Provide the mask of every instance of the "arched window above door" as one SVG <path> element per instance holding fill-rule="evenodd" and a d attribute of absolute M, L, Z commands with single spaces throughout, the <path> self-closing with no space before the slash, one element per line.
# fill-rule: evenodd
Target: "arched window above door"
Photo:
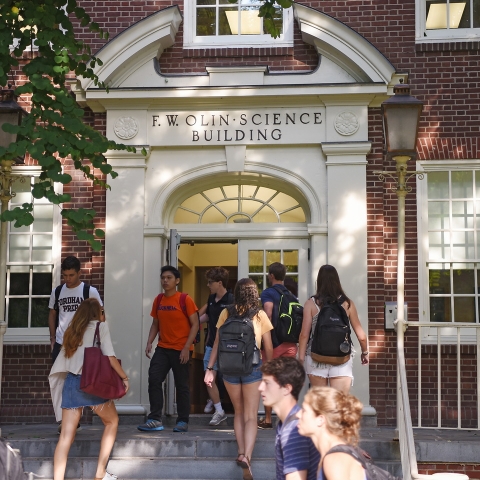
<path fill-rule="evenodd" d="M 278 190 L 262 186 L 245 184 L 237 185 L 226 185 L 209 189 L 193 195 L 182 202 L 175 212 L 174 222 L 186 224 L 199 223 L 203 224 L 211 223 L 306 223 L 306 216 L 304 210 L 294 198 Z"/>

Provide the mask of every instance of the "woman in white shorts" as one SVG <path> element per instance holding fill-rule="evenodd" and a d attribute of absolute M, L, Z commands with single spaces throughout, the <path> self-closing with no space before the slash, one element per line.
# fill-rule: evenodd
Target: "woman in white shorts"
<path fill-rule="evenodd" d="M 343 299 L 342 305 L 346 312 L 361 347 L 361 362 L 364 366 L 369 363 L 369 357 L 367 337 L 361 325 L 354 302 L 345 295 L 341 285 L 337 270 L 332 265 L 324 265 L 320 268 L 317 278 L 317 293 L 305 302 L 304 309 L 302 330 L 300 335 L 298 359 L 303 363 L 310 380 L 311 386 L 325 386 L 329 385 L 347 394 L 353 382 L 352 364 L 355 351 L 352 346 L 352 353 L 349 361 L 341 365 L 332 365 L 313 361 L 310 355 L 311 341 L 311 333 L 315 328 L 316 322 L 323 302 L 333 302 Z"/>

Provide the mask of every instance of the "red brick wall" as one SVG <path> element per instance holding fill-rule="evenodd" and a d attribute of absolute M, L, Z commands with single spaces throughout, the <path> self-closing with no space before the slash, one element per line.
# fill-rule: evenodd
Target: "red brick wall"
<path fill-rule="evenodd" d="M 476 480 L 480 479 L 480 464 L 464 463 L 466 464 L 440 463 L 430 464 L 422 463 L 418 463 L 418 469 L 419 473 L 429 475 L 436 473 L 455 473 L 468 475 L 471 480 Z"/>

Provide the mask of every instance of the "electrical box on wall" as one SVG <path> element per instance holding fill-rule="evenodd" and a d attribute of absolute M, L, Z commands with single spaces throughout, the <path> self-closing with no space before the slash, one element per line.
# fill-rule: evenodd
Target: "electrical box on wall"
<path fill-rule="evenodd" d="M 394 330 L 394 322 L 397 318 L 397 302 L 385 302 L 385 325 L 384 330 Z M 405 321 L 408 319 L 407 314 L 407 308 L 408 304 L 404 302 L 404 317 Z"/>

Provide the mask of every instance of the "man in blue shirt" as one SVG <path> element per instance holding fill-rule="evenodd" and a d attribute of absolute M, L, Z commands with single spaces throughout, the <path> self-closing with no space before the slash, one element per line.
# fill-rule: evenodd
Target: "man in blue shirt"
<path fill-rule="evenodd" d="M 291 357 L 278 357 L 262 365 L 262 381 L 259 387 L 264 405 L 272 407 L 280 421 L 277 426 L 275 449 L 276 467 L 276 480 L 316 480 L 318 467 L 320 460 L 320 455 L 310 438 L 301 436 L 298 431 L 296 413 L 301 409 L 297 403 L 299 394 L 305 381 L 305 370 L 299 361 Z"/>

